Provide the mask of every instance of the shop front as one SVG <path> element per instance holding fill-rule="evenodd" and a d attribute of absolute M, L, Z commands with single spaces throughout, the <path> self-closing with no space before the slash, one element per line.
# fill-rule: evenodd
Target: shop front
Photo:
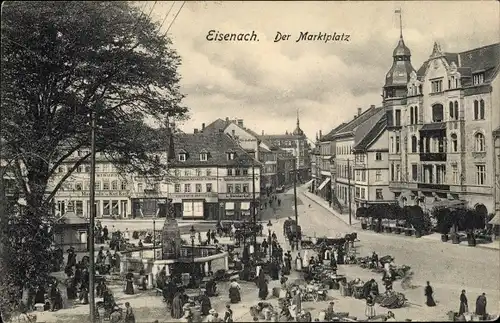
<path fill-rule="evenodd" d="M 252 194 L 219 194 L 220 220 L 232 221 L 236 221 L 251 220 L 252 212 L 251 213 L 252 199 Z M 258 196 L 255 198 L 258 199 Z"/>
<path fill-rule="evenodd" d="M 216 193 L 192 193 L 188 194 L 178 193 L 170 194 L 174 208 L 174 213 L 176 218 L 181 218 L 187 220 L 210 220 L 218 218 L 217 213 L 218 199 Z"/>

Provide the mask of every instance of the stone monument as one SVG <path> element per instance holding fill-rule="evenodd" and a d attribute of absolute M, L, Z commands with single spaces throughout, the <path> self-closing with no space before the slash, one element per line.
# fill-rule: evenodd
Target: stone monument
<path fill-rule="evenodd" d="M 171 259 L 176 259 L 180 257 L 181 240 L 181 236 L 180 231 L 178 224 L 173 215 L 173 206 L 170 200 L 167 204 L 167 213 L 162 232 L 162 260 Z"/>

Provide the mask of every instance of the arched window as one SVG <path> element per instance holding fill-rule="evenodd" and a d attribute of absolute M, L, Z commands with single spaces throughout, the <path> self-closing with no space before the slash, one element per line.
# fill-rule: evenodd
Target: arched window
<path fill-rule="evenodd" d="M 479 115 L 479 119 L 484 120 L 485 118 L 485 107 L 484 100 L 481 99 L 480 102 Z"/>
<path fill-rule="evenodd" d="M 413 110 L 414 112 L 414 107 L 410 106 L 410 124 L 414 124 L 414 115 Z"/>
<path fill-rule="evenodd" d="M 453 102 L 449 102 L 449 114 L 450 120 L 454 120 L 455 119 L 454 112 L 454 107 Z"/>
<path fill-rule="evenodd" d="M 417 138 L 414 134 L 411 138 L 411 151 L 412 153 L 416 153 L 417 151 Z"/>
<path fill-rule="evenodd" d="M 455 101 L 454 104 L 454 112 L 455 120 L 458 120 L 459 118 L 459 112 L 458 101 Z"/>
<path fill-rule="evenodd" d="M 432 106 L 432 118 L 433 122 L 443 122 L 444 116 L 443 105 L 441 104 L 436 104 Z"/>
<path fill-rule="evenodd" d="M 458 152 L 458 139 L 456 134 L 451 134 L 451 140 L 452 146 L 451 144 L 452 152 Z"/>
<path fill-rule="evenodd" d="M 418 106 L 415 106 L 414 109 L 414 120 L 415 124 L 418 124 L 418 119 L 419 121 L 418 114 Z"/>
<path fill-rule="evenodd" d="M 474 120 L 478 120 L 479 118 L 479 104 L 477 100 L 474 100 Z"/>
<path fill-rule="evenodd" d="M 476 133 L 475 136 L 475 151 L 478 152 L 484 152 L 485 150 L 485 138 L 483 134 L 481 133 Z"/>

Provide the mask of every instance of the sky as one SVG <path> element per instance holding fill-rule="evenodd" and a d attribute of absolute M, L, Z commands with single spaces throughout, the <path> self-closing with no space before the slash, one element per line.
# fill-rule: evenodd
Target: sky
<path fill-rule="evenodd" d="M 372 105 L 381 106 L 381 92 L 385 76 L 392 63 L 392 52 L 399 40 L 399 17 L 394 10 L 401 8 L 404 39 L 412 54 L 412 65 L 416 70 L 431 54 L 434 42 L 438 41 L 443 51 L 458 52 L 499 42 L 500 28 L 500 14 L 498 1 L 419 1 L 403 2 L 381 1 L 317 2 L 283 1 L 279 2 L 219 1 L 182 2 L 158 1 L 141 4 L 146 12 L 152 10 L 152 18 L 160 23 L 165 19 L 162 30 L 167 31 L 182 61 L 179 71 L 181 78 L 181 91 L 186 96 L 183 102 L 189 109 L 189 119 L 179 125 L 184 132 L 192 132 L 203 123 L 208 124 L 218 118 L 243 119 L 245 126 L 259 133 L 280 134 L 293 131 L 296 125 L 297 111 L 299 111 L 301 128 L 312 142 L 320 129 L 325 134 L 339 124 L 352 119 L 358 108 L 365 110 Z M 205 38 L 211 29 L 224 33 L 256 33 L 260 41 L 248 42 L 210 42 Z M 296 42 L 301 32 L 349 34 L 349 41 L 324 43 L 324 41 Z M 291 35 L 287 41 L 273 42 L 278 32 Z"/>

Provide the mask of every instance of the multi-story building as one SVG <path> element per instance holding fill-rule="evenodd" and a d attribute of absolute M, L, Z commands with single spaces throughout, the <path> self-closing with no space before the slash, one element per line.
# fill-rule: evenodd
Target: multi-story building
<path fill-rule="evenodd" d="M 262 190 L 271 190 L 277 186 L 290 184 L 290 174 L 293 168 L 290 161 L 290 155 L 284 150 L 264 139 L 252 130 L 245 127 L 243 119 L 238 119 L 232 120 L 227 118 L 224 120 L 218 119 L 207 126 L 202 125 L 202 133 L 224 132 L 236 141 L 240 147 L 253 156 L 262 163 L 262 170 L 260 183 Z"/>
<path fill-rule="evenodd" d="M 172 200 L 176 217 L 181 217 L 185 219 L 240 220 L 250 216 L 252 203 L 255 196 L 256 210 L 260 195 L 260 163 L 239 147 L 238 143 L 222 132 L 205 133 L 196 132 L 192 134 L 175 134 L 174 139 L 174 151 L 175 157 L 169 161 L 169 168 L 173 172 L 175 181 L 168 183 L 169 196 Z"/>
<path fill-rule="evenodd" d="M 424 208 L 428 208 L 438 201 L 441 205 L 467 203 L 471 206 L 480 207 L 483 212 L 492 213 L 495 209 L 495 177 L 486 175 L 494 173 L 496 160 L 493 131 L 500 126 L 500 82 L 497 76 L 500 69 L 500 44 L 495 44 L 457 53 L 445 53 L 436 42 L 429 58 L 416 72 L 410 62 L 411 54 L 401 35 L 399 42 L 393 54 L 393 65 L 386 76 L 383 97 L 383 105 L 387 112 L 387 127 L 389 132 L 390 188 L 394 194 L 394 198 L 402 202 L 423 203 Z"/>
<path fill-rule="evenodd" d="M 335 141 L 335 158 L 334 162 L 336 167 L 335 188 L 336 196 L 342 206 L 342 212 L 350 210 L 354 213 L 357 206 L 355 197 L 356 180 L 359 179 L 358 184 L 366 183 L 367 179 L 367 174 L 366 169 L 359 169 L 359 173 L 360 177 L 356 179 L 355 166 L 355 162 L 354 147 L 366 137 L 382 117 L 385 112 L 382 108 L 378 108 L 373 105 L 362 114 L 362 109 L 358 107 L 358 112 L 354 119 L 336 131 L 332 136 L 332 140 Z M 362 198 L 361 189 L 367 187 L 360 187 L 360 199 Z"/>
<path fill-rule="evenodd" d="M 310 155 L 309 157 L 310 146 L 307 138 L 300 127 L 299 117 L 297 115 L 297 120 L 296 129 L 290 134 L 287 132 L 281 135 L 276 135 L 262 134 L 259 138 L 260 140 L 268 142 L 270 145 L 278 147 L 292 154 L 296 159 L 296 168 L 298 175 L 298 180 L 303 182 L 309 179 L 311 175 L 310 172 Z"/>
<path fill-rule="evenodd" d="M 367 126 L 371 128 L 367 134 L 361 139 L 357 141 L 353 149 L 354 155 L 354 179 L 355 185 L 354 200 L 357 208 L 362 206 L 367 207 L 373 204 L 387 204 L 394 203 L 393 195 L 389 190 L 389 173 L 388 150 L 387 146 L 388 138 L 388 134 L 386 128 L 387 122 L 385 113 L 376 114 L 369 120 L 377 122 L 370 125 L 367 121 Z"/>

